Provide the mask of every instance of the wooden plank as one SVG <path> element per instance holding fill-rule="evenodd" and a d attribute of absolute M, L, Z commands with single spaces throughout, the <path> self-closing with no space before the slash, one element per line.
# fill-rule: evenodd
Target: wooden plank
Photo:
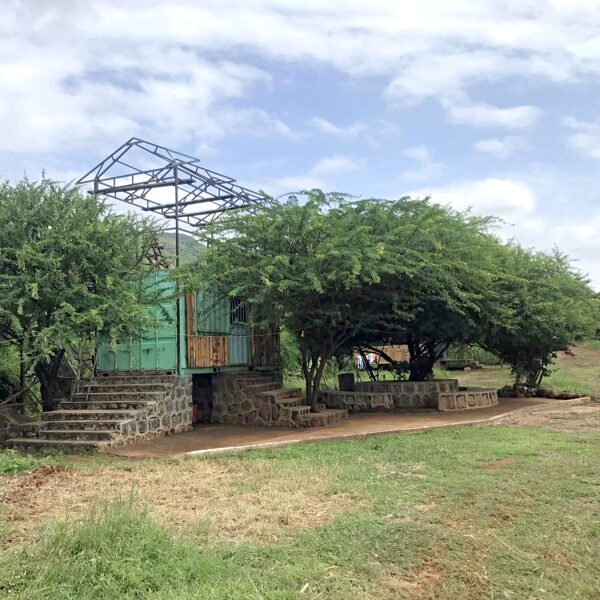
<path fill-rule="evenodd" d="M 189 355 L 188 360 L 190 368 L 200 368 L 228 366 L 228 336 L 189 336 L 188 341 Z"/>

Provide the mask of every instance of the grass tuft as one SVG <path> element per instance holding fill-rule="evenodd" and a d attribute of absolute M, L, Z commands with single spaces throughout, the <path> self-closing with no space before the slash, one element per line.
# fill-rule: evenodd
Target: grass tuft
<path fill-rule="evenodd" d="M 24 473 L 39 467 L 51 464 L 53 462 L 51 458 L 38 458 L 28 455 L 24 455 L 17 452 L 14 450 L 10 449 L 8 450 L 0 451 L 0 475 Z"/>
<path fill-rule="evenodd" d="M 48 599 L 53 598 L 74 599 L 145 598 L 164 589 L 194 586 L 198 591 L 205 576 L 205 565 L 200 555 L 184 544 L 175 542 L 172 537 L 151 520 L 133 501 L 115 501 L 83 518 L 62 521 L 47 533 L 47 537 L 30 548 L 5 557 L 0 564 L 0 594 L 12 598 Z"/>

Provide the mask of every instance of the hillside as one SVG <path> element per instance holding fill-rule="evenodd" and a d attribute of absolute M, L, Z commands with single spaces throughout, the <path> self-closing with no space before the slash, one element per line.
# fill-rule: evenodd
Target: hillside
<path fill-rule="evenodd" d="M 194 261 L 203 250 L 203 246 L 191 236 L 184 234 L 180 234 L 179 238 L 180 242 L 180 260 L 181 264 L 186 264 Z M 175 233 L 167 232 L 161 234 L 159 238 L 160 243 L 164 246 L 163 255 L 170 258 L 175 256 Z M 174 264 L 174 257 L 171 262 Z"/>

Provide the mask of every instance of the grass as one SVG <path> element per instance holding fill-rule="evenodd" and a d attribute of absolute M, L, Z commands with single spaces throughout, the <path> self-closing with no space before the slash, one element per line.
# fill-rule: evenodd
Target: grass
<path fill-rule="evenodd" d="M 53 462 L 52 458 L 38 458 L 31 456 L 21 454 L 13 450 L 6 450 L 1 452 L 0 453 L 0 475 L 20 473 L 30 471 L 41 466 L 52 464 Z"/>
<path fill-rule="evenodd" d="M 417 435 L 384 436 L 258 451 L 212 458 L 108 463 L 60 457 L 66 468 L 30 489 L 25 484 L 32 475 L 4 476 L 11 490 L 4 501 L 11 519 L 24 515 L 38 522 L 21 544 L 8 546 L 0 560 L 0 597 L 18 599 L 201 598 L 205 599 L 378 598 L 595 598 L 600 585 L 600 492 L 598 423 L 593 431 L 556 431 L 535 427 L 494 427 L 439 430 Z M 63 505 L 62 517 L 47 511 L 48 522 L 35 513 L 36 502 L 48 495 L 47 506 Z M 81 503 L 86 490 L 99 486 L 100 495 Z M 28 491 L 22 507 L 13 505 L 23 487 Z M 188 508 L 182 523 L 174 506 Z"/>
<path fill-rule="evenodd" d="M 40 459 L 0 452 L 0 597 L 16 600 L 85 599 L 313 599 L 461 599 L 502 598 L 546 600 L 597 598 L 600 587 L 600 408 L 592 406 L 559 408 L 551 412 L 515 417 L 509 425 L 435 430 L 416 435 L 389 435 L 200 458 L 131 460 L 102 455 Z M 600 384 L 600 345 L 595 341 L 575 349 L 575 356 L 561 356 L 549 384 L 598 396 Z M 481 371 L 437 373 L 441 376 L 459 377 L 462 384 L 502 386 L 511 380 L 507 368 L 495 367 Z"/>

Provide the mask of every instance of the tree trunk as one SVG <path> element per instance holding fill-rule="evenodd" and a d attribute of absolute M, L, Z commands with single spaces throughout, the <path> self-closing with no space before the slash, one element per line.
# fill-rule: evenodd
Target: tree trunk
<path fill-rule="evenodd" d="M 429 375 L 433 373 L 433 365 L 435 361 L 435 357 L 432 358 L 427 346 L 423 344 L 417 339 L 409 334 L 407 341 L 410 356 L 409 371 L 409 381 L 425 381 Z"/>
<path fill-rule="evenodd" d="M 40 388 L 42 407 L 45 412 L 50 411 L 55 409 L 59 399 L 58 394 L 59 390 L 58 379 L 60 368 L 64 354 L 64 350 L 60 350 L 57 354 L 46 360 L 38 362 L 35 367 L 35 372 L 38 378 L 40 384 Z"/>
<path fill-rule="evenodd" d="M 313 387 L 311 401 L 311 410 L 316 413 L 317 407 L 321 381 L 325 367 L 329 359 L 325 359 L 324 357 L 321 357 L 320 363 L 318 366 L 313 382 Z"/>

